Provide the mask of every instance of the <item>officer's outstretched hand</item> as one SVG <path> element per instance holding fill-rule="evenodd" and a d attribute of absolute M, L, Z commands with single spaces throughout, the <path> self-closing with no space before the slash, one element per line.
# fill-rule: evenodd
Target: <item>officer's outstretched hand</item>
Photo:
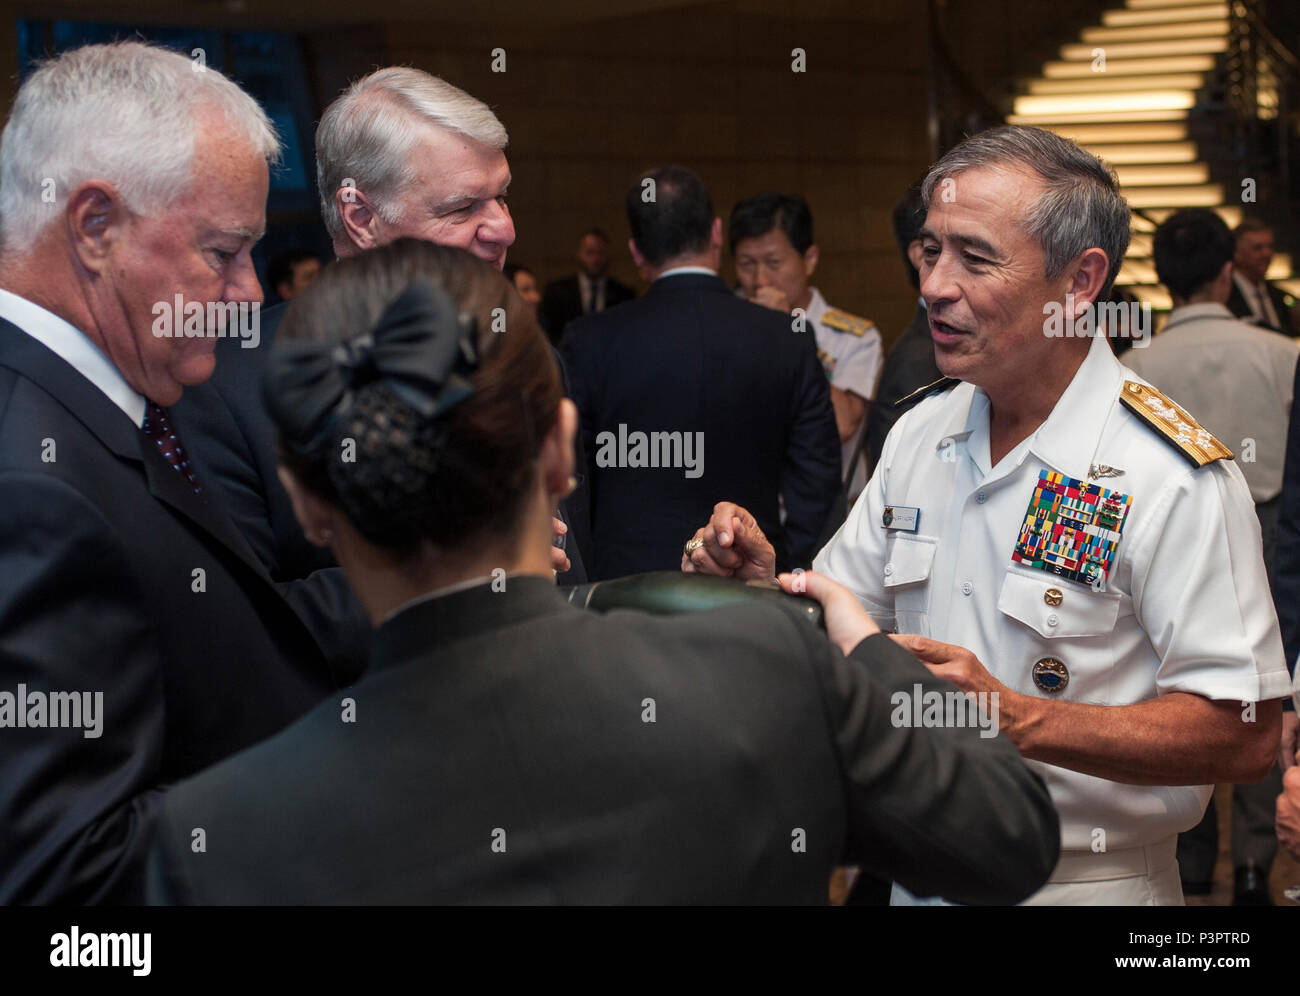
<path fill-rule="evenodd" d="M 768 580 L 775 578 L 775 558 L 774 549 L 751 514 L 743 508 L 730 502 L 721 502 L 716 505 L 708 524 L 698 530 L 686 545 L 691 551 L 688 555 L 684 550 L 681 566 L 683 572 Z"/>
<path fill-rule="evenodd" d="M 818 601 L 823 606 L 823 617 L 828 637 L 847 657 L 864 638 L 881 632 L 879 627 L 862 606 L 856 595 L 845 586 L 813 571 L 779 574 L 778 581 L 786 593 L 806 595 Z"/>

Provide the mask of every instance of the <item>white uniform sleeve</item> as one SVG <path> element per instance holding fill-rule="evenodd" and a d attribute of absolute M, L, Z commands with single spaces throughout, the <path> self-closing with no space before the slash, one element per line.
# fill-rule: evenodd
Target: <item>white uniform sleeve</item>
<path fill-rule="evenodd" d="M 1163 486 L 1134 549 L 1133 601 L 1138 618 L 1160 660 L 1155 682 L 1161 694 L 1180 690 L 1218 700 L 1263 701 L 1287 696 L 1290 682 L 1263 561 L 1260 531 L 1247 485 L 1237 465 L 1223 462 L 1191 470 Z"/>
<path fill-rule="evenodd" d="M 878 379 L 883 360 L 882 340 L 879 331 L 873 327 L 854 342 L 853 347 L 845 352 L 837 361 L 831 379 L 831 385 L 845 391 L 850 391 L 869 401 L 874 398 Z M 849 333 L 836 333 L 848 337 Z"/>

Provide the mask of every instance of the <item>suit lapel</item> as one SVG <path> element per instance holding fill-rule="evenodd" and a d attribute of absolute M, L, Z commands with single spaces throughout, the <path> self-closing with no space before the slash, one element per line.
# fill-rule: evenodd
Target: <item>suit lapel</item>
<path fill-rule="evenodd" d="M 142 464 L 150 493 L 222 543 L 270 584 L 265 568 L 220 506 L 218 492 L 209 489 L 209 482 L 200 479 L 207 500 L 196 494 L 143 433 L 93 384 L 64 359 L 11 323 L 0 319 L 0 366 L 9 368 L 37 385 L 62 405 L 66 411 L 109 450 L 122 459 Z"/>
<path fill-rule="evenodd" d="M 218 503 L 219 497 L 215 481 L 200 477 L 199 482 L 204 494 L 198 495 L 192 490 L 188 483 L 162 455 L 141 431 L 136 459 L 142 462 L 149 491 L 156 498 L 187 518 L 210 534 L 243 560 L 260 576 L 269 581 L 264 567 L 245 538 L 235 526 Z"/>

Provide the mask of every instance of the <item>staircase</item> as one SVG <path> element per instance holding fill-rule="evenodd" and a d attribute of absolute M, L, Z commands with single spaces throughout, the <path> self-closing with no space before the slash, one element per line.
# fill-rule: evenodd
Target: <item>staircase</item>
<path fill-rule="evenodd" d="M 1227 161 L 1225 150 L 1213 148 L 1214 130 L 1196 127 L 1197 121 L 1216 113 L 1207 94 L 1214 86 L 1232 42 L 1229 3 L 1190 3 L 1186 0 L 1127 0 L 1124 7 L 1103 12 L 1101 25 L 1083 29 L 1078 42 L 1062 46 L 1059 60 L 1047 62 L 1014 103 L 1009 123 L 1039 126 L 1068 137 L 1109 163 L 1116 170 L 1124 193 L 1135 211 L 1132 243 L 1117 281 L 1160 312 L 1172 306 L 1167 293 L 1157 280 L 1151 250 L 1154 227 L 1175 210 L 1188 206 L 1214 208 L 1231 228 L 1255 205 L 1242 205 L 1239 181 L 1230 185 L 1213 182 L 1211 163 Z M 1291 256 L 1278 252 L 1268 274 L 1290 293 L 1300 297 L 1300 279 L 1294 279 Z"/>

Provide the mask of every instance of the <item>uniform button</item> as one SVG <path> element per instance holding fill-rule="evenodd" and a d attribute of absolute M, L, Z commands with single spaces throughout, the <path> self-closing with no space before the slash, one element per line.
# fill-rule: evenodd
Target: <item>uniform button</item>
<path fill-rule="evenodd" d="M 884 565 L 883 572 L 886 577 L 888 577 L 892 575 L 894 571 L 894 566 L 891 562 Z"/>
<path fill-rule="evenodd" d="M 961 590 L 963 594 L 969 596 L 973 591 L 973 584 L 969 581 L 964 581 L 961 585 Z"/>
<path fill-rule="evenodd" d="M 976 499 L 977 503 L 984 504 L 987 500 L 987 493 L 983 491 L 977 492 Z"/>
<path fill-rule="evenodd" d="M 1048 606 L 1059 606 L 1063 600 L 1063 593 L 1059 588 L 1051 587 L 1046 590 L 1044 594 L 1044 600 Z"/>
<path fill-rule="evenodd" d="M 1059 622 L 1059 617 L 1054 613 L 1050 613 L 1047 617 L 1046 621 L 1048 626 L 1055 627 Z"/>

